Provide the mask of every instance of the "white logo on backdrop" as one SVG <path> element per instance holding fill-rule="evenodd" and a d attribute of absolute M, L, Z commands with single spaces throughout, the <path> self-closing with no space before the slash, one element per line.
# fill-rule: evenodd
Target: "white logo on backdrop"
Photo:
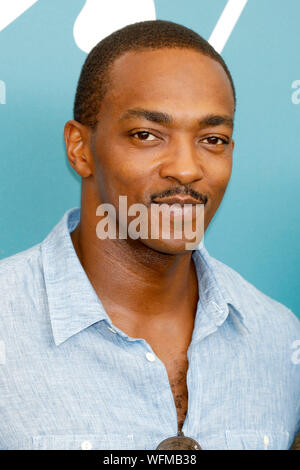
<path fill-rule="evenodd" d="M 0 31 L 10 24 L 20 16 L 33 5 L 39 0 L 2 0 L 0 3 Z"/>
<path fill-rule="evenodd" d="M 83 51 L 88 53 L 96 43 L 114 31 L 134 22 L 156 19 L 155 4 L 154 0 L 86 0 L 85 4 L 75 21 L 73 31 L 74 39 L 77 46 Z M 248 0 L 228 0 L 226 5 L 209 39 L 209 41 L 216 50 L 221 53 L 235 26 Z M 1 0 L 0 5 L 0 32 L 36 3 L 39 0 Z M 172 9 L 172 0 L 168 0 Z M 187 6 L 183 1 L 183 7 Z"/>
<path fill-rule="evenodd" d="M 221 53 L 235 26 L 248 0 L 229 0 L 224 9 L 209 39 L 209 43 L 214 47 L 217 52 Z"/>
<path fill-rule="evenodd" d="M 99 2 L 99 0 L 86 0 L 85 4 L 78 16 L 75 22 L 73 32 L 75 42 L 80 49 L 87 53 L 101 40 L 113 32 L 129 24 L 141 21 L 156 19 L 155 5 L 153 0 L 112 0 Z"/>
<path fill-rule="evenodd" d="M 292 83 L 292 89 L 296 89 L 295 90 L 292 94 L 291 99 L 293 104 L 300 104 L 300 80 L 294 80 Z"/>

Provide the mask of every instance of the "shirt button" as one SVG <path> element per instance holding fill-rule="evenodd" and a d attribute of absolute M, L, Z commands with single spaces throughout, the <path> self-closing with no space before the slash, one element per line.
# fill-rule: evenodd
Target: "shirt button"
<path fill-rule="evenodd" d="M 113 328 L 109 327 L 107 327 L 109 330 L 115 334 L 116 332 Z"/>
<path fill-rule="evenodd" d="M 269 437 L 266 435 L 264 435 L 264 440 L 265 450 L 267 450 L 269 445 Z"/>
<path fill-rule="evenodd" d="M 155 357 L 151 352 L 147 352 L 146 355 L 147 360 L 151 362 L 154 362 L 155 361 Z"/>
<path fill-rule="evenodd" d="M 84 440 L 81 444 L 81 449 L 84 450 L 91 450 L 92 448 L 92 444 L 91 442 L 86 440 L 85 442 Z"/>
<path fill-rule="evenodd" d="M 223 309 L 215 302 L 213 301 L 211 302 L 217 310 L 221 313 L 223 313 Z"/>

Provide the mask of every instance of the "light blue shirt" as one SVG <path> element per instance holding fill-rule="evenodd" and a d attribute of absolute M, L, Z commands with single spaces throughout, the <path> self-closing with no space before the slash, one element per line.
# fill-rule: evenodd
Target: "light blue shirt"
<path fill-rule="evenodd" d="M 162 440 L 177 434 L 177 413 L 165 366 L 144 339 L 129 337 L 112 323 L 90 283 L 76 255 L 70 235 L 78 223 L 80 214 L 79 208 L 68 212 L 43 242 L 26 251 L 1 261 L 0 268 L 0 449 L 155 449 Z M 300 427 L 300 360 L 295 349 L 300 339 L 300 322 L 289 309 L 262 293 L 232 269 L 210 256 L 203 244 L 193 255 L 199 286 L 199 297 L 192 340 L 188 350 L 189 369 L 187 374 L 188 412 L 182 430 L 184 434 L 197 440 L 203 449 L 288 449 Z"/>

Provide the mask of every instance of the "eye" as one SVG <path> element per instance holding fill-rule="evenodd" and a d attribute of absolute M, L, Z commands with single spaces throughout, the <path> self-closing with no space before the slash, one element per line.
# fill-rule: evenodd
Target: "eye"
<path fill-rule="evenodd" d="M 219 137 L 215 136 L 210 136 L 202 140 L 202 142 L 207 143 L 211 145 L 227 145 L 228 143 L 228 141 Z"/>
<path fill-rule="evenodd" d="M 156 140 L 156 137 L 154 135 L 147 131 L 139 131 L 131 135 L 132 137 L 137 136 L 138 136 L 137 139 L 143 141 L 151 141 Z"/>

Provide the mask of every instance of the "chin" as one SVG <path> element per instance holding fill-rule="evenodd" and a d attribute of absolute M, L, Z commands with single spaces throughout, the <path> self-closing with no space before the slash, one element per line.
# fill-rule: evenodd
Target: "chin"
<path fill-rule="evenodd" d="M 157 252 L 165 254 L 174 255 L 187 254 L 192 252 L 196 248 L 198 244 L 193 244 L 193 248 L 187 248 L 187 244 L 189 244 L 192 242 L 189 240 L 181 240 L 171 239 L 167 240 L 161 239 L 149 239 L 145 240 L 141 239 L 140 241 L 146 246 Z"/>

